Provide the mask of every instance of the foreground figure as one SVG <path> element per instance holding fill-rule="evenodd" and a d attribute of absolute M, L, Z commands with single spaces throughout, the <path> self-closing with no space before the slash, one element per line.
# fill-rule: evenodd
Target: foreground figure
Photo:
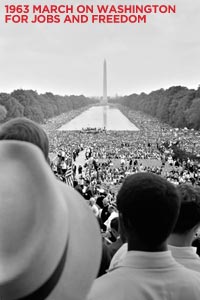
<path fill-rule="evenodd" d="M 139 299 L 141 300 L 174 299 L 178 300 L 199 299 L 200 291 L 200 275 L 194 271 L 187 269 L 175 261 L 171 254 L 167 249 L 167 239 L 172 231 L 177 219 L 180 207 L 180 200 L 176 189 L 173 185 L 162 178 L 156 175 L 148 173 L 138 173 L 128 177 L 124 183 L 118 194 L 117 201 L 119 212 L 121 227 L 124 231 L 128 242 L 128 251 L 119 266 L 100 278 L 96 279 L 90 292 L 88 299 L 107 299 L 111 300 L 122 299 Z"/>
<path fill-rule="evenodd" d="M 0 261 L 0 299 L 9 300 L 24 299 L 79 300 L 85 299 L 91 285 L 98 272 L 101 254 L 101 240 L 99 227 L 95 218 L 82 197 L 73 189 L 57 180 L 51 171 L 40 148 L 27 142 L 11 141 L 0 141 Z"/>
<path fill-rule="evenodd" d="M 196 252 L 197 249 L 194 247 L 192 247 L 192 243 L 199 231 L 200 223 L 200 188 L 194 187 L 190 185 L 184 184 L 180 184 L 177 188 L 180 194 L 181 200 L 181 207 L 178 219 L 173 231 L 168 240 L 169 246 L 170 251 L 171 250 L 172 254 L 176 261 L 183 265 L 187 268 L 200 272 L 200 258 Z"/>

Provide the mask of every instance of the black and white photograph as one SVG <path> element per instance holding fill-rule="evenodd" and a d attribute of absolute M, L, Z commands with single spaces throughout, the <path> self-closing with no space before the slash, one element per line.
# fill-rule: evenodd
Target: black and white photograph
<path fill-rule="evenodd" d="M 0 300 L 196 300 L 200 300 L 200 34 L 200 5 L 199 1 L 177 0 L 140 0 L 136 1 L 62 0 L 1 0 L 0 5 Z"/>

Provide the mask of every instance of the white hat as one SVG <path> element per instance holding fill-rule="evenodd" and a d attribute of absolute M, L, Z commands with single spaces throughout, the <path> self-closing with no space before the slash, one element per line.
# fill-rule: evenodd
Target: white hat
<path fill-rule="evenodd" d="M 59 300 L 63 299 L 76 300 L 85 298 L 98 271 L 101 254 L 101 242 L 100 231 L 96 220 L 92 213 L 79 193 L 56 179 L 45 160 L 43 155 L 39 148 L 29 143 L 14 141 L 0 141 L 0 265 L 0 299 L 8 300 L 21 299 L 34 300 L 46 299 Z"/>

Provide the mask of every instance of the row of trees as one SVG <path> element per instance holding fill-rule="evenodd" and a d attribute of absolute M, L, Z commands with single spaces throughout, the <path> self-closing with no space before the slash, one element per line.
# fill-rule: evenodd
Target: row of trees
<path fill-rule="evenodd" d="M 10 94 L 6 93 L 0 93 L 0 121 L 6 121 L 12 118 L 24 116 L 37 122 L 42 123 L 47 119 L 51 118 L 60 114 L 66 112 L 86 106 L 90 104 L 95 103 L 94 100 L 89 99 L 82 95 L 78 96 L 70 95 L 72 96 L 61 96 L 55 95 L 51 93 L 39 94 L 36 91 L 19 89 L 14 91 Z"/>
<path fill-rule="evenodd" d="M 117 102 L 128 107 L 129 109 L 141 111 L 152 116 L 157 118 L 161 121 L 170 125 L 174 127 L 185 128 L 183 127 L 193 128 L 197 130 L 200 129 L 200 87 L 196 90 L 180 86 L 176 86 L 170 88 L 166 90 L 162 89 L 151 92 L 150 94 L 142 93 L 140 95 L 134 94 L 120 98 L 109 100 L 112 102 Z"/>
<path fill-rule="evenodd" d="M 180 86 L 175 86 L 166 90 L 162 89 L 154 91 L 149 94 L 143 93 L 139 94 L 133 94 L 115 99 L 110 99 L 109 102 L 119 103 L 133 110 L 138 110 L 157 118 L 161 121 L 175 127 L 183 128 L 184 127 L 193 128 L 197 130 L 200 129 L 200 87 L 196 90 Z M 83 107 L 97 102 L 97 100 L 93 100 L 82 95 L 78 96 L 59 96 L 51 93 L 39 94 L 35 91 L 31 90 L 26 90 L 18 89 L 9 94 L 7 93 L 0 93 L 0 121 L 5 121 L 12 118 L 24 116 L 42 124 L 45 120 L 69 111 Z"/>

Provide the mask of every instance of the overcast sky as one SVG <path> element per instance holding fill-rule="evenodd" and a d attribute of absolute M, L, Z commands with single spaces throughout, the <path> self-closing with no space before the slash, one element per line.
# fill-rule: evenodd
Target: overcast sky
<path fill-rule="evenodd" d="M 121 95 L 127 95 L 133 93 L 148 92 L 161 88 L 167 88 L 174 85 L 181 85 L 196 89 L 200 82 L 200 1 L 178 0 L 146 0 L 131 1 L 127 0 L 106 0 L 102 1 L 80 0 L 59 1 L 45 0 L 25 0 L 19 2 L 31 5 L 37 3 L 48 4 L 99 4 L 177 4 L 177 11 L 176 15 L 148 15 L 147 24 L 37 24 L 5 24 L 3 19 L 4 11 L 4 5 L 10 3 L 18 5 L 19 1 L 2 0 L 0 4 L 1 13 L 0 26 L 0 92 L 10 92 L 18 88 L 37 90 L 40 93 L 49 91 L 56 94 L 65 95 L 73 94 L 78 95 L 83 94 L 87 96 L 101 96 L 103 92 L 103 59 L 107 60 L 108 96 Z"/>

